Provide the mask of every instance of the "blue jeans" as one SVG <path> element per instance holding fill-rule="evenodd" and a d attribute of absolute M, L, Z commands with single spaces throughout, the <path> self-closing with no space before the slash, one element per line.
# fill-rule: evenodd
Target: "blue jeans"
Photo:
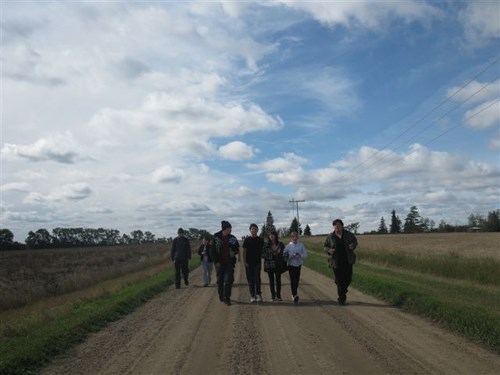
<path fill-rule="evenodd" d="M 232 288 L 232 285 L 234 281 L 234 264 L 231 262 L 223 264 L 221 263 L 219 268 L 217 271 L 217 281 L 219 298 L 221 301 L 225 301 L 230 300 Z"/>

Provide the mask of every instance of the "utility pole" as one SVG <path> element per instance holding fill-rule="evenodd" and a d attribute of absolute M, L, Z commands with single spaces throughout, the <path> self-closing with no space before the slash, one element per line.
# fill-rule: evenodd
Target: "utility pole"
<path fill-rule="evenodd" d="M 298 228 L 297 235 L 299 238 L 300 234 L 300 228 L 299 211 L 299 203 L 301 202 L 305 202 L 305 200 L 295 200 L 293 197 L 289 202 L 295 205 L 296 205 L 297 218 Z"/>

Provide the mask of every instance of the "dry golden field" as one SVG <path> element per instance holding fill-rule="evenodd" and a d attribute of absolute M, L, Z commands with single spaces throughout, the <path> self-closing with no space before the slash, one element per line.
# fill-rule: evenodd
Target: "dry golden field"
<path fill-rule="evenodd" d="M 160 265 L 166 265 L 170 260 L 170 245 L 164 244 L 144 244 L 121 246 L 73 248 L 12 251 L 0 251 L 0 311 L 24 306 L 42 298 L 55 296 L 89 287 L 100 282 Z"/>
<path fill-rule="evenodd" d="M 500 260 L 500 233 L 496 232 L 492 233 L 425 233 L 413 234 L 357 235 L 358 241 L 358 251 L 384 251 L 393 252 L 416 253 L 432 255 L 455 253 L 465 257 L 480 258 L 487 257 Z M 313 236 L 301 238 L 304 243 L 323 244 L 326 236 Z"/>

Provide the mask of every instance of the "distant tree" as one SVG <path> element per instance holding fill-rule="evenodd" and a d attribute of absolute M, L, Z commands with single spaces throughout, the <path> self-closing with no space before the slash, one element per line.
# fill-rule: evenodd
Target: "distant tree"
<path fill-rule="evenodd" d="M 300 225 L 296 217 L 292 221 L 289 231 L 289 233 L 293 232 L 297 232 L 300 235 L 302 235 L 302 231 L 300 227 Z"/>
<path fill-rule="evenodd" d="M 359 226 L 360 226 L 359 222 L 353 222 L 346 226 L 345 225 L 345 229 L 346 229 L 356 234 L 358 233 Z"/>
<path fill-rule="evenodd" d="M 266 237 L 268 233 L 269 233 L 272 231 L 276 231 L 276 227 L 274 225 L 274 219 L 272 214 L 269 210 L 266 219 L 266 221 L 262 229 L 262 231 L 261 233 L 263 237 Z"/>
<path fill-rule="evenodd" d="M 391 213 L 391 219 L 390 232 L 391 234 L 396 233 L 401 233 L 401 225 L 402 223 L 400 219 L 396 214 L 395 210 L 393 209 Z"/>
<path fill-rule="evenodd" d="M 482 215 L 478 214 L 470 214 L 468 218 L 468 226 L 471 227 L 481 227 L 484 225 L 485 221 L 484 217 Z"/>
<path fill-rule="evenodd" d="M 289 228 L 284 227 L 277 229 L 278 235 L 281 238 L 289 236 L 290 232 L 289 233 Z"/>
<path fill-rule="evenodd" d="M 500 209 L 498 209 L 487 213 L 488 214 L 487 219 L 484 225 L 486 231 L 493 232 L 500 232 Z"/>
<path fill-rule="evenodd" d="M 388 230 L 383 216 L 382 215 L 380 222 L 379 227 L 377 231 L 377 233 L 382 234 L 387 234 L 388 232 Z"/>
<path fill-rule="evenodd" d="M 53 238 L 50 234 L 46 229 L 38 229 L 36 232 L 30 231 L 26 240 L 25 241 L 29 248 L 34 248 L 38 249 L 43 248 L 50 248 L 53 243 Z"/>
<path fill-rule="evenodd" d="M 418 233 L 423 231 L 421 219 L 421 217 L 416 206 L 411 206 L 410 211 L 407 215 L 406 220 L 405 218 L 404 231 L 406 233 Z"/>
<path fill-rule="evenodd" d="M 147 243 L 154 243 L 155 241 L 155 236 L 152 232 L 148 231 L 145 231 L 144 234 L 144 241 Z"/>
<path fill-rule="evenodd" d="M 139 244 L 143 243 L 144 239 L 144 233 L 140 230 L 135 230 L 130 233 L 131 241 L 132 244 Z"/>
<path fill-rule="evenodd" d="M 11 244 L 13 243 L 14 235 L 9 229 L 0 229 L 0 244 Z"/>
<path fill-rule="evenodd" d="M 13 232 L 8 229 L 4 228 L 5 229 L 0 229 L 0 250 L 14 250 L 23 249 L 27 246 L 16 241 L 14 241 L 14 236 Z"/>
<path fill-rule="evenodd" d="M 311 236 L 311 230 L 309 226 L 310 225 L 306 225 L 305 229 L 304 230 L 304 236 Z"/>

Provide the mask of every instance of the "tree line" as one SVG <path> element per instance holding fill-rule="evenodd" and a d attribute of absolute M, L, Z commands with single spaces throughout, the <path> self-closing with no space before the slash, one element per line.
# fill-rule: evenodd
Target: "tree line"
<path fill-rule="evenodd" d="M 167 238 L 163 237 L 159 238 L 149 231 L 135 230 L 128 234 L 120 234 L 120 230 L 101 228 L 53 228 L 52 233 L 45 229 L 39 229 L 35 231 L 30 231 L 24 243 L 14 242 L 14 234 L 8 229 L 0 229 L 0 250 L 62 248 L 121 245 L 128 245 L 154 243 L 167 243 L 172 241 L 172 237 Z M 462 232 L 471 231 L 500 232 L 500 209 L 492 210 L 485 216 L 478 214 L 469 214 L 467 225 L 452 225 L 442 220 L 438 225 L 432 220 L 421 216 L 416 206 L 412 206 L 403 223 L 393 208 L 391 212 L 390 226 L 386 225 L 385 217 L 381 217 L 378 229 L 367 233 L 374 234 L 386 234 L 432 232 Z M 301 225 L 295 217 L 289 227 L 275 228 L 274 219 L 270 210 L 261 229 L 260 236 L 264 238 L 272 230 L 277 232 L 280 237 L 288 237 L 292 231 L 305 236 L 312 235 L 311 228 L 307 224 L 303 231 Z M 213 235 L 204 229 L 190 228 L 185 231 L 185 236 L 191 240 L 199 240 L 205 237 L 210 239 Z M 356 234 L 360 226 L 359 222 L 352 222 L 344 227 Z"/>
<path fill-rule="evenodd" d="M 464 225 L 453 225 L 448 223 L 442 219 L 436 227 L 435 221 L 421 216 L 416 206 L 412 206 L 403 223 L 394 209 L 392 210 L 390 226 L 388 227 L 383 216 L 381 218 L 378 230 L 369 233 L 385 234 L 389 233 L 393 234 L 400 233 L 443 232 L 463 232 L 472 231 L 495 232 L 500 232 L 500 210 L 498 209 L 488 212 L 487 217 L 480 214 L 470 214 L 468 218 L 468 224 Z"/>

